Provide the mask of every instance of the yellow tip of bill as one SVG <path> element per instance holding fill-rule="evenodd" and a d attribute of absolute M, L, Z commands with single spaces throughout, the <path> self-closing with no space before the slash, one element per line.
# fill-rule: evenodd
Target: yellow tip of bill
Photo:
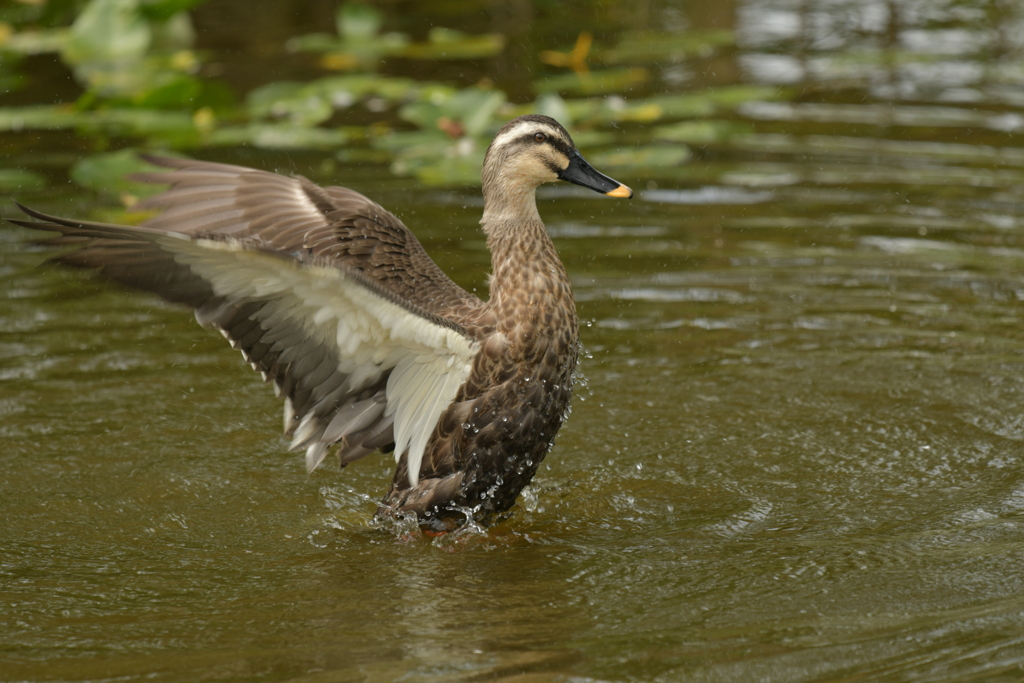
<path fill-rule="evenodd" d="M 632 198 L 633 192 L 630 188 L 622 184 L 621 183 L 618 187 L 606 193 L 607 196 L 623 198 Z"/>

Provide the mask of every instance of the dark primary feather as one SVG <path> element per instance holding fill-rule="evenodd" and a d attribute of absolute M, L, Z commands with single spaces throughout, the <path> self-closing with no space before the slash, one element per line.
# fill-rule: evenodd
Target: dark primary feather
<path fill-rule="evenodd" d="M 452 320 L 483 304 L 479 299 L 456 285 L 430 258 L 418 240 L 398 218 L 362 194 L 343 187 L 322 188 L 300 176 L 289 177 L 248 168 L 208 162 L 146 156 L 148 162 L 177 170 L 138 174 L 133 178 L 146 182 L 171 184 L 171 188 L 136 205 L 139 210 L 157 209 L 163 212 L 143 225 L 197 237 L 228 237 L 260 245 L 265 249 L 304 261 L 318 261 L 365 273 L 367 280 L 375 283 L 397 301 L 412 303 L 424 312 Z"/>

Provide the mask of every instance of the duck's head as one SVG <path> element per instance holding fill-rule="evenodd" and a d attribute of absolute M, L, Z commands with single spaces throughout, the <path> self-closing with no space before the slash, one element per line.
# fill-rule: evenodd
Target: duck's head
<path fill-rule="evenodd" d="M 543 183 L 565 180 L 613 197 L 631 198 L 633 190 L 596 170 L 585 161 L 576 148 L 569 133 L 553 118 L 540 115 L 525 115 L 512 120 L 500 130 L 488 148 L 484 162 L 482 176 L 485 201 L 511 201 L 515 195 L 527 194 L 532 197 L 536 188 Z"/>

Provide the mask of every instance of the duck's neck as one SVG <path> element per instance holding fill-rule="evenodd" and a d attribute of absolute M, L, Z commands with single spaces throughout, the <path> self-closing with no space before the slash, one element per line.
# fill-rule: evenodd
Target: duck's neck
<path fill-rule="evenodd" d="M 534 187 L 512 182 L 502 176 L 490 178 L 485 170 L 483 187 L 484 209 L 481 223 L 490 240 L 492 228 L 507 223 L 519 223 L 527 221 L 534 221 L 542 225 L 536 205 L 536 191 Z"/>
<path fill-rule="evenodd" d="M 575 309 L 568 277 L 536 208 L 533 189 L 521 197 L 504 197 L 499 210 L 495 210 L 494 196 L 485 193 L 485 210 L 481 223 L 487 236 L 487 243 L 492 255 L 492 274 L 490 280 L 490 305 L 500 318 L 524 320 L 544 317 L 545 312 L 560 308 L 568 318 L 575 321 Z M 515 204 L 508 200 L 520 202 Z"/>

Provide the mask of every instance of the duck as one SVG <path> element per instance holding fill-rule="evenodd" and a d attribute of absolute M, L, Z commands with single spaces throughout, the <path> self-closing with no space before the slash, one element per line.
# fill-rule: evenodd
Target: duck
<path fill-rule="evenodd" d="M 292 450 L 304 450 L 306 467 L 311 474 L 334 448 L 341 468 L 376 451 L 395 454 L 395 472 L 374 518 L 414 519 L 423 529 L 445 532 L 472 521 L 487 525 L 505 517 L 550 450 L 569 409 L 580 344 L 577 313 L 570 280 L 538 211 L 535 190 L 546 182 L 567 181 L 611 197 L 632 198 L 632 189 L 594 169 L 581 155 L 567 130 L 552 117 L 525 114 L 504 124 L 486 150 L 481 174 L 484 205 L 480 222 L 492 260 L 487 301 L 459 287 L 434 263 L 416 237 L 395 215 L 351 188 L 317 185 L 305 178 L 202 160 L 144 156 L 160 170 L 136 174 L 132 179 L 170 186 L 134 207 L 157 214 L 136 227 L 50 216 L 17 203 L 29 219 L 10 219 L 16 225 L 54 233 L 44 243 L 74 248 L 49 259 L 191 308 L 200 325 L 220 332 L 284 401 L 284 430 Z"/>

